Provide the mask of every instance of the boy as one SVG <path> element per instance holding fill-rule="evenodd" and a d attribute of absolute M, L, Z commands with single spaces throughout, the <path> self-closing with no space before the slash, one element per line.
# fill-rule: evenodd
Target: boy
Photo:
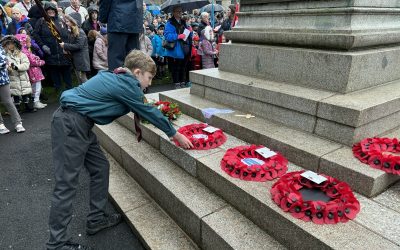
<path fill-rule="evenodd" d="M 50 233 L 50 238 L 47 244 L 47 249 L 91 249 L 70 241 L 66 231 L 72 216 L 72 201 L 78 185 L 78 175 L 84 164 L 90 175 L 90 210 L 87 220 L 87 234 L 94 234 L 101 230 L 118 224 L 121 220 L 121 214 L 106 215 L 104 209 L 107 202 L 109 174 L 109 163 L 100 149 L 95 135 L 91 129 L 94 124 L 107 124 L 130 111 L 150 122 L 170 136 L 179 141 L 183 148 L 189 148 L 194 147 L 187 138 L 175 130 L 166 118 L 155 108 L 143 103 L 144 96 L 142 90 L 151 85 L 151 81 L 156 72 L 156 67 L 152 59 L 141 51 L 133 50 L 126 56 L 124 64 L 126 68 L 118 68 L 114 72 L 102 71 L 85 83 L 73 89 L 63 92 L 60 101 L 61 107 L 53 114 L 52 127 L 52 149 L 56 183 L 53 195 L 49 221 Z"/>

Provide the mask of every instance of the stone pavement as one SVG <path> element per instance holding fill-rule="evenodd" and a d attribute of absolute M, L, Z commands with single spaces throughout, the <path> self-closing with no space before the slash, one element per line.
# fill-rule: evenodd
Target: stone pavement
<path fill-rule="evenodd" d="M 51 155 L 50 130 L 50 117 L 58 105 L 52 104 L 45 109 L 32 114 L 22 114 L 23 123 L 27 131 L 22 134 L 11 133 L 0 137 L 0 249 L 15 249 L 22 250 L 45 249 L 45 243 L 48 238 L 48 219 L 51 193 L 54 185 Z M 125 250 L 131 249 L 140 250 L 144 248 L 125 222 L 112 229 L 101 232 L 93 236 L 87 236 L 85 232 L 85 220 L 89 205 L 89 191 L 88 187 L 89 181 L 86 171 L 81 172 L 80 184 L 74 204 L 74 217 L 70 225 L 70 231 L 74 240 L 93 247 L 98 250 L 108 250 L 112 249 Z M 109 202 L 106 209 L 110 212 L 115 212 L 113 205 Z M 9 117 L 5 117 L 6 125 L 11 128 Z"/>

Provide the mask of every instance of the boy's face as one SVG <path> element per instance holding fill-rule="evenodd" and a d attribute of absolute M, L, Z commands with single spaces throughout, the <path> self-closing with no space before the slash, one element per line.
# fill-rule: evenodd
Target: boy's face
<path fill-rule="evenodd" d="M 165 29 L 162 28 L 158 29 L 157 33 L 160 35 L 163 35 L 164 34 L 164 30 Z"/>
<path fill-rule="evenodd" d="M 153 78 L 153 74 L 150 74 L 152 73 L 146 71 L 144 72 L 143 72 L 139 69 L 134 69 L 132 71 L 136 77 L 140 84 L 142 90 L 150 86 Z"/>

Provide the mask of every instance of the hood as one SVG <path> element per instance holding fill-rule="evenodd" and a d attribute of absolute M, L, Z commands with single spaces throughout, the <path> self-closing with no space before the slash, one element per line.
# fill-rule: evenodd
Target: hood
<path fill-rule="evenodd" d="M 29 10 L 28 13 L 28 17 L 31 18 L 36 18 L 38 19 L 42 17 L 42 13 L 37 5 L 33 5 Z"/>
<path fill-rule="evenodd" d="M 89 6 L 87 10 L 89 15 L 89 17 L 91 13 L 95 12 L 99 13 L 99 7 L 97 5 L 93 5 L 93 4 Z"/>
<path fill-rule="evenodd" d="M 21 43 L 12 35 L 7 35 L 3 37 L 0 41 L 1 44 L 4 48 L 6 44 L 10 42 L 14 43 L 16 48 L 19 50 L 23 49 L 22 48 Z"/>
<path fill-rule="evenodd" d="M 19 34 L 15 35 L 15 38 L 19 41 L 22 46 L 22 48 L 26 48 L 27 40 L 27 35 L 23 34 Z"/>

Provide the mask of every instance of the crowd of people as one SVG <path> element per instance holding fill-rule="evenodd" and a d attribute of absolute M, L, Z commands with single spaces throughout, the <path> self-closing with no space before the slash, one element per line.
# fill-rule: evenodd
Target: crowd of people
<path fill-rule="evenodd" d="M 48 18 L 53 22 L 56 32 L 50 27 L 43 15 L 40 7 L 30 0 L 11 0 L 0 6 L 0 21 L 2 38 L 0 42 L 0 97 L 2 102 L 10 115 L 16 131 L 21 132 L 25 131 L 21 121 L 20 112 L 34 112 L 47 106 L 41 99 L 42 80 L 54 87 L 57 94 L 64 90 L 72 88 L 73 74 L 79 83 L 84 82 L 101 70 L 113 70 L 122 65 L 122 60 L 131 49 L 139 49 L 148 55 L 152 57 L 157 66 L 156 78 L 164 78 L 170 73 L 175 88 L 190 87 L 189 71 L 194 70 L 217 67 L 218 63 L 219 43 L 226 42 L 223 33 L 236 25 L 237 21 L 235 14 L 236 9 L 233 4 L 224 12 L 217 13 L 212 24 L 208 12 L 199 13 L 199 9 L 191 12 L 184 12 L 180 6 L 176 6 L 171 13 L 162 13 L 154 16 L 143 3 L 143 29 L 139 30 L 138 45 L 133 39 L 126 51 L 120 55 L 121 47 L 119 33 L 114 31 L 113 24 L 108 24 L 100 21 L 101 17 L 99 2 L 95 0 L 89 0 L 82 3 L 78 0 L 70 0 L 70 6 L 63 8 L 54 0 L 46 2 L 42 5 Z M 0 135 L 10 132 L 5 126 L 0 113 Z M 138 17 L 139 23 L 142 17 Z"/>

